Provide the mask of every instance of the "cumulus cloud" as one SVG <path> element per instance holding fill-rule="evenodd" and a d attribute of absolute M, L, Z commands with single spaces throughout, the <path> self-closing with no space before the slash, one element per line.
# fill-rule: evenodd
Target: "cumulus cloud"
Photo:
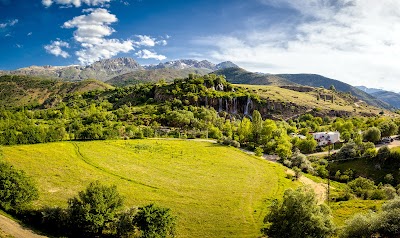
<path fill-rule="evenodd" d="M 113 0 L 42 0 L 42 4 L 46 7 L 49 7 L 54 4 L 57 4 L 65 6 L 71 6 L 80 7 L 84 4 L 88 5 L 89 6 L 107 6 L 107 3 L 111 2 Z"/>
<path fill-rule="evenodd" d="M 65 51 L 61 48 L 68 48 L 70 47 L 69 43 L 63 41 L 57 40 L 56 41 L 52 41 L 50 45 L 48 45 L 44 46 L 45 50 L 50 54 L 54 55 L 58 57 L 59 56 L 65 58 L 69 57 L 70 55 Z"/>
<path fill-rule="evenodd" d="M 292 22 L 285 25 L 279 22 L 254 29 L 249 29 L 236 35 L 218 35 L 197 39 L 193 42 L 211 49 L 202 55 L 209 55 L 216 60 L 231 60 L 251 70 L 273 73 L 299 73 L 304 72 L 317 73 L 344 81 L 354 85 L 366 84 L 373 87 L 390 89 L 400 91 L 400 85 L 395 83 L 400 76 L 400 70 L 397 63 L 400 52 L 400 1 L 394 0 L 334 0 L 257 0 L 263 4 L 278 8 L 289 8 L 297 12 L 298 17 L 284 20 Z"/>
<path fill-rule="evenodd" d="M 160 61 L 166 59 L 166 56 L 157 54 L 156 52 L 145 49 L 137 52 L 136 54 L 139 58 L 146 59 L 155 59 Z"/>
<path fill-rule="evenodd" d="M 150 36 L 144 35 L 137 35 L 135 36 L 139 39 L 136 41 L 134 41 L 134 45 L 137 47 L 153 47 L 157 45 L 167 46 L 167 41 L 164 39 L 158 39 Z"/>
<path fill-rule="evenodd" d="M 19 21 L 18 19 L 12 19 L 14 20 L 10 20 L 4 23 L 0 23 L 0 29 L 16 25 Z"/>
<path fill-rule="evenodd" d="M 76 54 L 81 64 L 89 64 L 102 59 L 113 57 L 120 53 L 127 53 L 134 50 L 133 41 L 129 40 L 109 39 L 106 38 L 116 31 L 109 25 L 118 21 L 117 17 L 109 12 L 108 10 L 101 8 L 96 9 L 88 9 L 84 10 L 85 15 L 75 17 L 71 20 L 64 23 L 62 28 L 77 28 L 74 32 L 74 39 L 81 46 L 81 50 L 77 51 Z"/>

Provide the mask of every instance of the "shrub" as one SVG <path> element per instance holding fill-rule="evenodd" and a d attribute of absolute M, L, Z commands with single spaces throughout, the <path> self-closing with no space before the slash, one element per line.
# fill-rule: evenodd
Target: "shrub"
<path fill-rule="evenodd" d="M 70 216 L 70 221 L 72 228 L 72 230 L 78 234 L 95 235 L 101 235 L 108 224 L 113 222 L 117 216 L 117 210 L 122 206 L 123 200 L 117 191 L 115 186 L 110 187 L 102 185 L 97 181 L 89 184 L 86 190 L 79 192 L 78 196 L 73 198 L 68 201 L 68 209 Z"/>
<path fill-rule="evenodd" d="M 25 208 L 30 202 L 38 198 L 38 191 L 31 179 L 22 171 L 14 168 L 9 164 L 4 162 L 0 162 L 0 207 L 7 211 L 12 210 L 18 212 Z"/>
<path fill-rule="evenodd" d="M 295 190 L 291 189 L 286 190 L 282 202 L 275 200 L 271 206 L 269 214 L 264 219 L 265 226 L 261 231 L 269 237 L 329 237 L 334 231 L 334 225 L 332 221 L 330 208 L 324 204 L 318 204 L 313 190 L 301 187 Z"/>
<path fill-rule="evenodd" d="M 255 150 L 255 155 L 259 157 L 263 155 L 263 149 L 261 147 L 257 147 Z"/>
<path fill-rule="evenodd" d="M 166 208 L 159 207 L 153 204 L 151 204 L 143 207 L 140 207 L 138 213 L 134 216 L 134 221 L 140 233 L 140 237 L 147 238 L 155 238 L 174 237 L 175 231 L 175 217 L 172 216 L 170 209 Z"/>

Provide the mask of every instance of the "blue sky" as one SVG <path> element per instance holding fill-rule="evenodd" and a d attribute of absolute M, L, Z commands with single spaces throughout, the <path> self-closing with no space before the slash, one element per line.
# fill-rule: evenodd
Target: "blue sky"
<path fill-rule="evenodd" d="M 142 64 L 150 64 L 182 58 L 206 59 L 215 63 L 230 60 L 247 70 L 268 73 L 316 73 L 341 80 L 354 85 L 363 85 L 396 91 L 400 91 L 400 70 L 398 66 L 400 51 L 400 1 L 396 0 L 201 0 L 38 0 L 0 0 L 0 69 L 14 69 L 34 65 L 56 65 L 89 64 L 100 59 L 123 56 L 133 57 Z"/>

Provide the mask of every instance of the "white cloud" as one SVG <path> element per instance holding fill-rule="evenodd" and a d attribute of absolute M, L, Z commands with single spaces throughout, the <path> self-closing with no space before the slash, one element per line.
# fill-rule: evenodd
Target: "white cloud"
<path fill-rule="evenodd" d="M 132 43 L 131 41 L 123 41 L 115 39 L 104 39 L 97 44 L 92 45 L 88 46 L 84 46 L 81 50 L 77 51 L 76 54 L 78 56 L 78 60 L 83 64 L 89 64 L 102 59 L 107 59 L 117 55 L 120 53 L 127 53 L 133 50 Z"/>
<path fill-rule="evenodd" d="M 136 35 L 137 38 L 139 38 L 139 41 L 135 41 L 134 44 L 137 46 L 154 47 L 156 44 L 156 39 L 149 37 L 151 36 L 143 35 Z"/>
<path fill-rule="evenodd" d="M 54 4 L 57 4 L 65 6 L 71 6 L 80 7 L 84 4 L 88 5 L 89 6 L 107 6 L 107 3 L 111 2 L 113 0 L 42 0 L 42 4 L 46 7 L 49 7 Z"/>
<path fill-rule="evenodd" d="M 146 59 L 155 59 L 160 61 L 165 59 L 167 58 L 166 56 L 157 54 L 156 52 L 145 49 L 137 52 L 136 54 L 139 58 Z"/>
<path fill-rule="evenodd" d="M 19 21 L 18 19 L 12 19 L 14 20 L 10 20 L 4 23 L 0 23 L 0 29 L 5 28 L 7 27 L 16 25 Z"/>
<path fill-rule="evenodd" d="M 58 40 L 56 41 L 51 41 L 53 42 L 49 45 L 44 46 L 45 50 L 50 54 L 54 55 L 58 57 L 59 56 L 65 58 L 69 57 L 70 55 L 65 51 L 61 48 L 68 48 L 70 47 L 68 43 L 63 41 Z"/>
<path fill-rule="evenodd" d="M 138 39 L 138 41 L 135 41 L 134 44 L 137 47 L 153 47 L 157 45 L 165 46 L 167 45 L 167 41 L 163 39 L 159 39 L 151 37 L 152 36 L 142 35 L 136 35 L 136 36 Z"/>
<path fill-rule="evenodd" d="M 296 10 L 300 16 L 288 24 L 284 25 L 280 22 L 257 29 L 249 29 L 236 35 L 212 36 L 195 40 L 196 44 L 207 46 L 210 50 L 205 52 L 202 56 L 210 56 L 216 60 L 231 60 L 250 70 L 274 73 L 317 73 L 344 81 L 353 85 L 366 85 L 372 87 L 383 88 L 400 91 L 400 85 L 396 83 L 400 75 L 400 69 L 398 65 L 398 55 L 400 55 L 400 1 L 394 0 L 338 0 L 334 1 L 326 0 L 258 0 L 263 3 L 279 8 L 290 8 Z"/>
<path fill-rule="evenodd" d="M 34 33 L 30 32 L 26 35 L 29 36 L 30 36 Z"/>
<path fill-rule="evenodd" d="M 71 20 L 64 23 L 62 28 L 76 28 L 74 34 L 74 38 L 77 43 L 79 43 L 82 48 L 78 51 L 76 53 L 81 64 L 89 64 L 105 58 L 110 58 L 119 54 L 120 53 L 127 53 L 134 50 L 133 41 L 129 40 L 108 39 L 106 38 L 116 31 L 109 25 L 118 21 L 117 17 L 110 13 L 105 9 L 99 8 L 97 9 L 85 9 L 83 12 L 88 14 L 75 17 Z"/>

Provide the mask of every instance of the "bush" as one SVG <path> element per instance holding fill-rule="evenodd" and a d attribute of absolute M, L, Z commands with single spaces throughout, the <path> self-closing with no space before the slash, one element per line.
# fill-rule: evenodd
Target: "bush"
<path fill-rule="evenodd" d="M 373 181 L 370 180 L 366 178 L 360 177 L 358 177 L 358 178 L 348 183 L 349 188 L 358 196 L 360 197 L 364 197 L 366 199 L 370 196 L 369 193 L 371 193 L 376 187 Z"/>
<path fill-rule="evenodd" d="M 255 150 L 255 155 L 259 157 L 263 155 L 263 149 L 261 147 L 257 147 Z"/>
<path fill-rule="evenodd" d="M 271 206 L 269 214 L 264 219 L 265 226 L 261 231 L 269 237 L 329 237 L 334 231 L 334 225 L 332 221 L 331 212 L 328 206 L 324 204 L 318 205 L 314 191 L 311 189 L 301 187 L 295 190 L 291 189 L 286 190 L 282 202 L 275 200 Z"/>
<path fill-rule="evenodd" d="M 119 219 L 117 225 L 117 236 L 122 238 L 129 237 L 137 237 L 138 234 L 137 234 L 134 220 L 136 215 L 138 211 L 138 209 L 134 208 L 132 208 L 127 211 L 120 214 Z"/>
<path fill-rule="evenodd" d="M 108 224 L 113 223 L 117 216 L 117 210 L 123 205 L 123 200 L 117 191 L 115 186 L 109 187 L 102 185 L 97 181 L 89 184 L 86 190 L 79 192 L 78 196 L 73 198 L 68 201 L 68 211 L 70 215 L 69 219 L 71 224 L 72 231 L 78 234 L 91 235 L 102 235 L 104 230 Z"/>
<path fill-rule="evenodd" d="M 227 137 L 223 137 L 222 140 L 218 141 L 222 144 L 232 146 L 236 148 L 240 148 L 240 143 Z"/>
<path fill-rule="evenodd" d="M 0 207 L 7 211 L 11 210 L 12 211 L 18 212 L 22 210 L 32 201 L 36 200 L 38 197 L 38 191 L 31 179 L 22 171 L 14 168 L 9 164 L 4 162 L 0 162 Z"/>
<path fill-rule="evenodd" d="M 135 224 L 139 231 L 140 237 L 147 238 L 155 238 L 174 237 L 175 231 L 175 217 L 172 216 L 170 209 L 166 208 L 159 207 L 153 204 L 142 207 L 140 207 L 138 213 L 135 215 L 134 220 Z"/>
<path fill-rule="evenodd" d="M 347 223 L 339 237 L 345 238 L 370 237 L 400 237 L 400 199 L 398 198 L 386 203 L 382 207 L 382 211 L 375 213 L 371 212 L 365 215 L 357 214 L 351 219 Z"/>

